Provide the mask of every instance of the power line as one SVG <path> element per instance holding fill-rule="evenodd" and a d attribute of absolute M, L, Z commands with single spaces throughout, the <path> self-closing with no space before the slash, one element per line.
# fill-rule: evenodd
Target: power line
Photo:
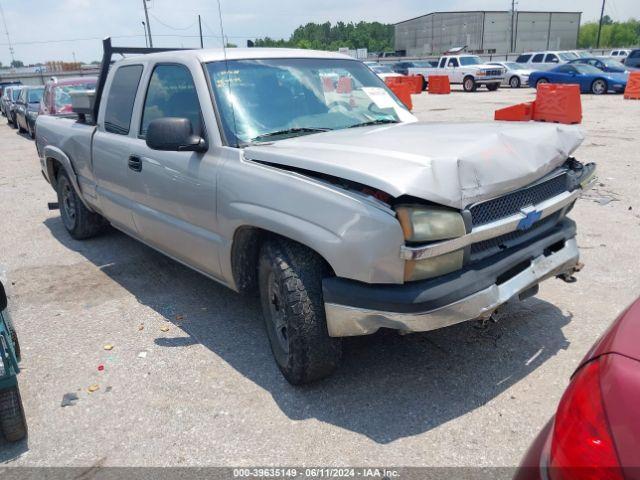
<path fill-rule="evenodd" d="M 172 30 L 181 31 L 188 30 L 194 27 L 196 22 L 195 21 L 191 24 L 188 26 L 183 28 L 179 27 L 174 27 L 166 23 L 161 20 L 155 15 L 153 13 L 149 13 L 150 16 L 154 18 L 157 22 L 166 27 Z"/>
<path fill-rule="evenodd" d="M 75 42 L 84 41 L 102 41 L 104 37 L 84 37 L 82 38 L 75 38 L 63 39 L 49 40 L 33 41 L 13 42 L 12 45 L 35 45 L 53 43 Z M 190 35 L 168 34 L 156 34 L 155 37 L 174 38 L 199 38 L 199 34 Z M 114 39 L 137 38 L 142 38 L 146 36 L 142 34 L 130 34 L 126 35 L 113 35 L 110 37 Z M 249 36 L 243 35 L 234 35 L 230 36 L 225 36 L 225 38 L 244 39 L 249 39 L 260 38 L 260 35 L 253 35 Z M 223 38 L 219 35 L 203 35 L 203 38 L 219 39 Z M 0 46 L 8 46 L 8 43 L 0 43 Z M 206 25 L 203 20 L 203 25 Z"/>

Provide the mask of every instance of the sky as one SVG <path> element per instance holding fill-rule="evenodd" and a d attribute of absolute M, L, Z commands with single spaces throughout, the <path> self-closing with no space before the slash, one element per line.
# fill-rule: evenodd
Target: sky
<path fill-rule="evenodd" d="M 144 46 L 145 41 L 142 23 L 144 19 L 143 0 L 0 0 L 16 58 L 27 64 L 50 61 L 77 61 L 89 62 L 101 58 L 101 38 L 112 36 L 114 45 L 131 46 Z M 288 38 L 296 27 L 309 22 L 342 21 L 375 21 L 393 23 L 435 11 L 486 10 L 508 10 L 511 4 L 510 0 L 442 0 L 438 1 L 412 0 L 220 0 L 225 33 L 231 43 L 245 45 L 247 39 L 259 37 Z M 217 0 L 150 0 L 150 23 L 155 46 L 199 47 L 197 13 L 202 15 L 205 48 L 221 46 Z M 552 11 L 583 11 L 583 22 L 598 19 L 602 0 L 554 0 Z M 640 0 L 607 0 L 606 13 L 616 20 L 640 17 Z M 4 25 L 0 22 L 0 61 L 4 66 L 10 63 L 11 57 Z M 518 0 L 517 10 L 547 10 L 550 3 L 537 0 Z"/>

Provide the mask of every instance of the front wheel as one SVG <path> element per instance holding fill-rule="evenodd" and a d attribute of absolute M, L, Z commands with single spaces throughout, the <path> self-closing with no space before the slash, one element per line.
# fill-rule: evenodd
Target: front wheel
<path fill-rule="evenodd" d="M 24 439 L 27 435 L 27 428 L 25 415 L 18 387 L 15 386 L 10 388 L 0 391 L 0 430 L 6 440 L 10 442 L 15 442 Z"/>
<path fill-rule="evenodd" d="M 516 89 L 516 88 L 520 88 L 521 84 L 520 78 L 517 76 L 513 76 L 509 81 L 509 83 L 510 87 Z"/>
<path fill-rule="evenodd" d="M 591 89 L 592 93 L 596 95 L 601 95 L 606 94 L 608 90 L 608 86 L 606 81 L 601 79 L 598 79 L 593 82 Z"/>
<path fill-rule="evenodd" d="M 428 87 L 428 83 L 424 76 L 422 75 L 420 75 L 420 76 L 422 80 L 422 91 L 427 91 Z"/>
<path fill-rule="evenodd" d="M 102 231 L 106 225 L 104 218 L 97 214 L 88 210 L 82 202 L 72 184 L 66 172 L 62 168 L 57 177 L 57 194 L 61 217 L 64 225 L 66 229 L 73 238 L 79 240 L 90 238 L 96 235 Z"/>
<path fill-rule="evenodd" d="M 490 84 L 486 85 L 487 89 L 490 91 L 497 91 L 499 88 L 499 84 L 495 83 L 497 84 Z"/>
<path fill-rule="evenodd" d="M 264 245 L 261 252 L 259 264 L 259 286 L 262 309 L 267 332 L 274 357 L 279 368 L 289 383 L 299 385 L 312 382 L 327 377 L 335 371 L 341 358 L 342 344 L 340 339 L 330 337 L 328 333 L 322 295 L 322 277 L 327 274 L 325 264 L 317 254 L 299 244 L 285 240 L 273 240 Z"/>
<path fill-rule="evenodd" d="M 472 77 L 466 77 L 463 81 L 463 88 L 465 92 L 473 92 L 477 90 L 477 85 L 474 78 Z"/>

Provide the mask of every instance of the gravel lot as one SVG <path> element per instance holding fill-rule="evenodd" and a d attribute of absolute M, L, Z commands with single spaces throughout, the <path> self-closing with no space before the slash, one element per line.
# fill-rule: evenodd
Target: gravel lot
<path fill-rule="evenodd" d="M 505 308 L 498 323 L 484 330 L 470 323 L 430 333 L 402 337 L 388 332 L 347 341 L 343 366 L 335 376 L 309 388 L 293 388 L 286 383 L 272 360 L 256 301 L 241 297 L 116 231 L 86 242 L 73 241 L 66 233 L 56 211 L 47 211 L 47 202 L 55 201 L 54 192 L 42 178 L 34 143 L 3 123 L 0 127 L 0 261 L 13 281 L 11 303 L 24 354 L 19 380 L 30 432 L 29 441 L 15 445 L 0 443 L 0 463 L 32 466 L 238 466 L 263 465 L 516 466 L 534 436 L 552 414 L 575 366 L 615 316 L 640 293 L 640 277 L 637 273 L 640 231 L 638 142 L 640 103 L 610 95 L 602 97 L 583 96 L 585 141 L 577 156 L 582 161 L 598 161 L 600 183 L 571 213 L 579 224 L 579 241 L 586 266 L 575 285 L 552 280 L 543 285 L 538 297 Z M 492 120 L 495 108 L 534 99 L 533 89 L 484 91 L 414 97 L 416 115 L 427 122 Z M 73 406 L 61 407 L 62 397 L 73 392 L 79 397 Z M 93 384 L 100 386 L 93 394 L 87 388 Z"/>

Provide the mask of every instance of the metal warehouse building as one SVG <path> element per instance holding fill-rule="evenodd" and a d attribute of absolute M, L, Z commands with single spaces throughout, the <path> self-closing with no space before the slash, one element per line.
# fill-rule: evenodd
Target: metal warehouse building
<path fill-rule="evenodd" d="M 509 11 L 470 11 L 466 12 L 436 12 L 398 23 L 395 27 L 395 50 L 405 52 L 407 56 L 438 55 L 454 47 L 467 46 L 469 51 L 480 53 L 507 53 L 534 50 L 571 50 L 577 47 L 578 35 L 582 12 L 538 12 L 522 11 L 513 13 Z"/>

